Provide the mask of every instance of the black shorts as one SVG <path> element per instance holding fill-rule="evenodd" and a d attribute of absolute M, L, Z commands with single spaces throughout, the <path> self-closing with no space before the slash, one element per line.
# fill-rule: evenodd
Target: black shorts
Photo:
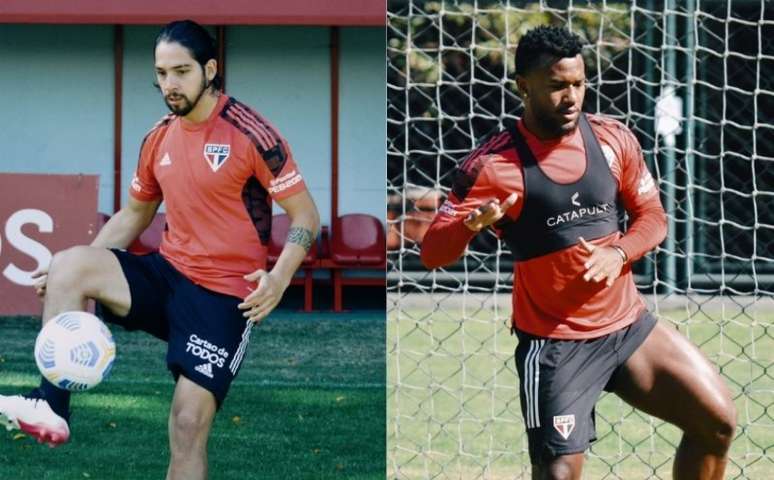
<path fill-rule="evenodd" d="M 249 336 L 253 323 L 245 319 L 237 306 L 242 300 L 236 297 L 215 292 L 195 284 L 172 267 L 160 254 L 136 255 L 120 250 L 110 250 L 116 255 L 129 285 L 131 300 L 130 310 L 124 318 L 116 315 L 103 305 L 97 304 L 97 315 L 107 322 L 119 325 L 128 330 L 142 330 L 168 342 L 166 362 L 176 381 L 180 374 L 214 394 L 219 409 L 225 398 L 231 383 L 239 371 L 249 340 Z"/>
<path fill-rule="evenodd" d="M 516 351 L 515 358 L 520 381 L 520 396 L 522 413 L 527 431 L 531 464 L 545 464 L 557 456 L 584 452 L 596 438 L 595 427 L 595 405 L 603 390 L 612 392 L 616 376 L 625 362 L 645 340 L 656 324 L 656 320 L 647 310 L 632 324 L 620 330 L 598 338 L 583 340 L 563 340 L 538 337 L 517 330 L 519 341 Z"/>

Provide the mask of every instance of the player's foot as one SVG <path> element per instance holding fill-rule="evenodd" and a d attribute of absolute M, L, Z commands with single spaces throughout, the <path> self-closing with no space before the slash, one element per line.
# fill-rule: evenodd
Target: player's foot
<path fill-rule="evenodd" d="M 52 448 L 68 441 L 70 433 L 67 421 L 52 410 L 45 399 L 28 397 L 19 395 L 9 396 L 0 395 L 0 426 L 4 426 L 8 430 L 18 429 L 37 439 L 38 443 L 46 443 Z"/>

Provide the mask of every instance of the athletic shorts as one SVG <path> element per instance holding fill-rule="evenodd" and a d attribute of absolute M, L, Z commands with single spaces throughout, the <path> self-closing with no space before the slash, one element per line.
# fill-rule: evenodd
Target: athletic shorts
<path fill-rule="evenodd" d="M 242 316 L 243 312 L 237 306 L 243 299 L 215 292 L 195 284 L 176 270 L 159 254 L 136 255 L 120 250 L 110 250 L 116 255 L 129 285 L 131 300 L 130 312 L 124 317 L 117 316 L 103 305 L 97 304 L 97 314 L 106 322 L 119 325 L 128 330 L 139 330 L 147 332 L 168 343 L 166 359 L 168 368 L 176 380 L 182 375 L 215 395 L 218 409 L 225 398 L 231 383 L 239 371 L 249 339 L 252 323 Z"/>
<path fill-rule="evenodd" d="M 527 430 L 530 458 L 533 465 L 544 465 L 557 456 L 584 452 L 596 438 L 595 425 L 595 405 L 603 390 L 613 391 L 615 378 L 626 361 L 644 341 L 656 324 L 656 319 L 646 310 L 634 323 L 620 330 L 599 338 L 580 340 L 566 340 L 538 337 L 516 330 L 519 341 L 515 355 L 516 365 L 520 380 L 520 397 L 522 413 Z"/>

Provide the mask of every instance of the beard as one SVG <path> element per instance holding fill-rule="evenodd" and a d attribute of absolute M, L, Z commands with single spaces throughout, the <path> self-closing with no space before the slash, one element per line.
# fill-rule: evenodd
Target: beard
<path fill-rule="evenodd" d="M 536 117 L 540 122 L 541 126 L 545 131 L 550 133 L 552 137 L 559 137 L 574 132 L 577 127 L 580 120 L 579 116 L 572 121 L 568 121 L 558 116 L 556 111 L 552 109 L 548 109 L 543 112 L 537 112 Z"/>
<path fill-rule="evenodd" d="M 179 116 L 183 117 L 189 114 L 198 104 L 205 91 L 208 89 L 209 85 L 204 77 L 199 91 L 193 101 L 184 94 L 181 93 L 171 94 L 164 97 L 165 104 L 171 112 Z M 173 105 L 170 101 L 179 101 L 178 105 Z"/>

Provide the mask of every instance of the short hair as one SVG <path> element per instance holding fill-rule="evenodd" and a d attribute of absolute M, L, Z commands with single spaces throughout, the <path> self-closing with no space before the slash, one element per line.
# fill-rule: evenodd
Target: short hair
<path fill-rule="evenodd" d="M 547 55 L 558 59 L 577 56 L 581 52 L 585 42 L 579 36 L 562 27 L 552 26 L 539 26 L 530 30 L 519 40 L 515 55 L 515 74 L 525 76 L 540 65 L 541 56 Z"/>
<path fill-rule="evenodd" d="M 157 36 L 154 45 L 154 57 L 155 55 L 155 48 L 162 42 L 177 43 L 186 48 L 194 59 L 204 68 L 205 64 L 211 59 L 217 60 L 218 54 L 218 48 L 216 40 L 212 37 L 206 29 L 199 24 L 191 20 L 181 20 L 179 21 L 174 21 L 164 26 Z M 222 90 L 222 79 L 217 72 L 210 85 L 216 90 Z"/>

